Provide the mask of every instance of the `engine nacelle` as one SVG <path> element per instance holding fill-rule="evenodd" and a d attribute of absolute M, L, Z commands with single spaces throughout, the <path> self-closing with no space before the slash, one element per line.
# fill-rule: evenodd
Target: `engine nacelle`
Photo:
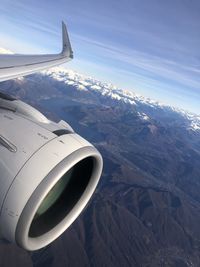
<path fill-rule="evenodd" d="M 74 132 L 72 128 L 64 121 L 56 123 L 49 120 L 37 110 L 21 101 L 13 99 L 6 95 L 0 93 L 0 206 L 1 210 L 0 215 L 0 234 L 2 238 L 14 243 L 27 250 L 37 250 L 49 244 L 62 234 L 73 222 L 77 218 L 88 202 L 94 192 L 101 175 L 103 163 L 101 155 L 90 143 Z"/>

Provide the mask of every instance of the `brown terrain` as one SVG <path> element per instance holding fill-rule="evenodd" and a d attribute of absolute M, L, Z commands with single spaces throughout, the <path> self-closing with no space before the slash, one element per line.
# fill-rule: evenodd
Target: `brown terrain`
<path fill-rule="evenodd" d="M 37 252 L 29 253 L 13 245 L 3 242 L 0 246 L 0 266 L 23 266 L 62 267 L 66 266 L 79 267 L 87 266 L 96 267 L 121 267 L 125 266 L 148 267 L 166 266 L 175 267 L 200 267 L 200 167 L 200 132 L 188 128 L 188 120 L 175 111 L 138 102 L 137 106 L 126 104 L 103 95 L 95 91 L 83 91 L 43 75 L 35 75 L 25 79 L 1 83 L 1 90 L 24 100 L 38 108 L 49 117 L 56 120 L 61 118 L 69 122 L 75 130 L 95 145 L 102 153 L 104 160 L 104 172 L 95 194 L 89 205 L 78 219 L 64 234 L 48 247 Z M 147 114 L 150 119 L 144 120 L 137 112 Z"/>

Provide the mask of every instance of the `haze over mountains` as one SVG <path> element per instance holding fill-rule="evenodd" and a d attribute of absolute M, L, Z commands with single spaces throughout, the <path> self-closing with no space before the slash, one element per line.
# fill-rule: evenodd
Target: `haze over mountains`
<path fill-rule="evenodd" d="M 30 76 L 26 78 L 1 83 L 1 90 L 23 99 L 38 108 L 49 117 L 56 120 L 63 119 L 70 123 L 74 130 L 94 144 L 102 153 L 104 160 L 104 172 L 97 190 L 93 199 L 81 216 L 61 237 L 41 253 L 33 253 L 32 258 L 37 266 L 48 266 L 52 267 L 75 266 L 110 266 L 140 266 L 145 267 L 168 266 L 173 267 L 200 266 L 200 194 L 200 171 L 199 167 L 200 157 L 200 116 L 170 107 L 136 95 L 135 94 L 78 74 L 72 71 L 56 68 L 40 74 Z M 0 266 L 32 266 L 30 255 L 12 245 L 2 244 L 0 248 Z"/>

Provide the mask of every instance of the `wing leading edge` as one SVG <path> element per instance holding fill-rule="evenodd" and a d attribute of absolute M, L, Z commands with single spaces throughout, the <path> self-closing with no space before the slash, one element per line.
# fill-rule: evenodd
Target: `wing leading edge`
<path fill-rule="evenodd" d="M 70 42 L 66 26 L 63 21 L 62 23 L 62 31 L 63 45 L 61 53 L 57 54 L 37 55 L 17 55 L 19 54 L 10 55 L 0 54 L 0 81 L 4 81 L 22 76 L 28 75 L 44 69 L 56 66 L 64 63 L 73 59 L 73 53 Z"/>

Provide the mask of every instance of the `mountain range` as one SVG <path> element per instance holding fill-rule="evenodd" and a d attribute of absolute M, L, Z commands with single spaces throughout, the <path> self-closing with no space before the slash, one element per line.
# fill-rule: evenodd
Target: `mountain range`
<path fill-rule="evenodd" d="M 200 171 L 199 167 L 200 157 L 200 116 L 192 113 L 162 104 L 156 101 L 139 96 L 127 90 L 122 90 L 111 84 L 103 83 L 92 78 L 81 75 L 73 71 L 60 68 L 55 68 L 35 75 L 1 83 L 1 90 L 25 101 L 39 109 L 48 117 L 57 121 L 61 119 L 66 120 L 77 132 L 96 146 L 103 155 L 104 163 L 104 170 L 101 180 L 94 196 L 87 208 L 71 227 L 51 245 L 41 251 L 33 253 L 28 253 L 10 244 L 0 244 L 0 266 L 46 266 L 50 267 L 77 266 L 100 266 L 119 267 L 124 266 L 153 267 L 162 266 L 179 267 L 200 266 L 200 232 L 199 228 L 200 220 Z"/>
<path fill-rule="evenodd" d="M 93 78 L 82 75 L 74 71 L 61 68 L 57 67 L 43 72 L 43 74 L 48 76 L 56 80 L 64 83 L 67 85 L 75 87 L 79 90 L 83 90 L 87 92 L 92 91 L 102 96 L 104 96 L 111 100 L 115 100 L 125 104 L 130 105 L 136 106 L 136 109 L 138 109 L 138 114 L 144 119 L 148 119 L 148 116 L 144 113 L 145 107 L 143 106 L 149 107 L 155 110 L 160 112 L 162 109 L 162 112 L 169 111 L 173 112 L 178 113 L 183 116 L 187 121 L 188 119 L 188 124 L 189 128 L 196 130 L 200 130 L 200 115 L 195 114 L 181 109 L 172 107 L 158 102 L 151 99 L 140 96 L 129 90 L 125 90 L 117 88 L 117 87 L 110 83 L 101 82 Z"/>

